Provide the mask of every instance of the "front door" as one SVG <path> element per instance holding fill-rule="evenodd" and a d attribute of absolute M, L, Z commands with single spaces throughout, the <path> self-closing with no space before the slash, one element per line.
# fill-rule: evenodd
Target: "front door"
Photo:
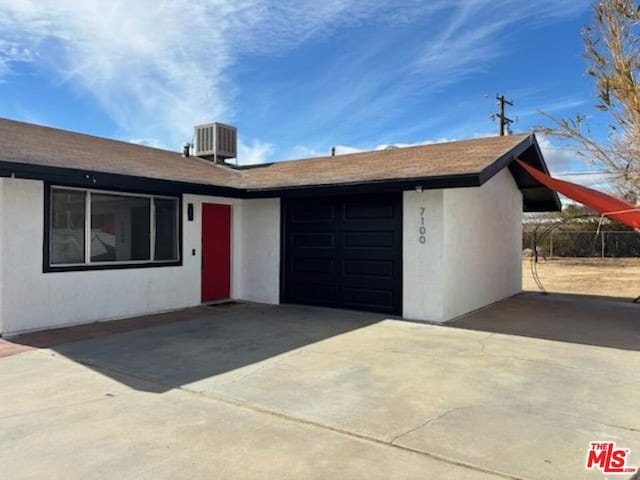
<path fill-rule="evenodd" d="M 230 298 L 231 262 L 230 256 L 231 244 L 231 205 L 203 203 L 202 208 L 202 302 L 206 302 Z"/>

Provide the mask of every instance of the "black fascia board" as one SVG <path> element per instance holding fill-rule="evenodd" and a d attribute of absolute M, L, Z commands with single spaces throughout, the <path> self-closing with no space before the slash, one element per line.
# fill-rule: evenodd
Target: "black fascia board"
<path fill-rule="evenodd" d="M 89 188 L 111 189 L 117 191 L 138 192 L 143 193 L 194 194 L 235 198 L 265 198 L 272 197 L 345 193 L 360 193 L 409 190 L 417 188 L 430 189 L 476 187 L 481 185 L 478 174 L 463 174 L 432 177 L 376 181 L 364 183 L 357 182 L 349 183 L 325 184 L 257 189 L 245 189 L 152 178 L 68 168 L 0 161 L 0 177 L 11 177 L 45 181 L 51 184 Z"/>
<path fill-rule="evenodd" d="M 524 212 L 558 211 L 562 211 L 562 205 L 557 193 L 536 181 L 529 185 L 520 180 L 522 173 L 526 173 L 514 160 L 518 158 L 549 175 L 549 170 L 544 160 L 538 143 L 534 134 L 531 134 L 508 152 L 499 158 L 492 164 L 485 168 L 480 174 L 481 183 L 482 185 L 492 178 L 503 169 L 508 167 L 512 175 L 524 197 Z M 547 190 L 549 194 L 549 199 L 543 202 L 538 201 L 534 202 L 527 200 L 526 190 L 532 186 Z M 526 174 L 527 178 L 531 179 L 530 175 Z M 531 209 L 527 205 L 532 205 Z"/>
<path fill-rule="evenodd" d="M 50 183 L 76 187 L 109 189 L 117 191 L 164 194 L 191 194 L 232 198 L 262 198 L 308 196 L 334 195 L 340 193 L 349 194 L 403 191 L 418 189 L 440 189 L 474 187 L 481 186 L 507 166 L 516 179 L 516 168 L 513 160 L 520 156 L 533 146 L 535 159 L 534 166 L 548 172 L 534 135 L 530 135 L 509 151 L 479 173 L 457 174 L 416 178 L 393 179 L 365 182 L 340 183 L 251 189 L 228 187 L 145 177 L 52 166 L 0 161 L 0 177 L 12 177 L 45 181 Z M 561 205 L 556 193 L 552 192 L 553 198 L 545 205 L 552 210 L 561 210 Z M 524 193 L 527 186 L 520 183 L 517 185 Z"/>
<path fill-rule="evenodd" d="M 197 194 L 213 196 L 221 196 L 233 198 L 241 198 L 245 195 L 243 190 L 227 187 L 144 177 L 68 168 L 0 161 L 0 177 L 12 177 L 24 179 L 39 180 L 45 181 L 51 184 L 88 188 L 97 188 L 136 193 L 177 194 Z"/>
<path fill-rule="evenodd" d="M 247 198 L 290 197 L 303 196 L 322 196 L 326 195 L 405 191 L 420 188 L 424 190 L 472 187 L 477 187 L 481 185 L 478 174 L 460 174 L 444 176 L 403 179 L 395 179 L 376 181 L 371 181 L 364 183 L 355 182 L 349 183 L 323 184 L 262 189 L 246 189 Z"/>
<path fill-rule="evenodd" d="M 512 163 L 517 157 L 521 155 L 531 146 L 534 141 L 534 136 L 529 135 L 514 147 L 480 172 L 481 185 L 483 185 L 501 171 Z"/>

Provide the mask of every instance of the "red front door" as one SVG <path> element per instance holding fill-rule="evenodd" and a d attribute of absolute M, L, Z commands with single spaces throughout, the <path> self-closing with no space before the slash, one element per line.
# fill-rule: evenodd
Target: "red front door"
<path fill-rule="evenodd" d="M 230 297 L 230 287 L 231 267 L 230 254 L 231 220 L 231 206 L 227 205 L 203 203 L 202 208 L 202 302 L 226 299 Z"/>

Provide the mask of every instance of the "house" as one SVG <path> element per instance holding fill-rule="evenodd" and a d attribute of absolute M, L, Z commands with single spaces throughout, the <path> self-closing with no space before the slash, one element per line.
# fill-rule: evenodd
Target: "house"
<path fill-rule="evenodd" d="M 228 298 L 272 304 L 291 303 L 373 311 L 412 319 L 443 322 L 520 292 L 522 212 L 559 210 L 560 204 L 556 194 L 535 181 L 512 161 L 517 158 L 545 172 L 546 167 L 534 135 L 522 134 L 275 163 L 251 168 L 235 168 L 219 161 L 8 120 L 0 118 L 0 331 L 7 334 L 171 310 Z"/>

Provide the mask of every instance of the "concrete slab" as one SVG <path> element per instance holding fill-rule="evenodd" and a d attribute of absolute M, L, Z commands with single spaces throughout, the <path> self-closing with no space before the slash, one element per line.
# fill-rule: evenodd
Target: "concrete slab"
<path fill-rule="evenodd" d="M 499 477 L 425 455 L 336 432 L 278 416 L 241 407 L 180 390 L 172 390 L 159 395 L 149 393 L 153 388 L 141 380 L 126 379 L 112 372 L 107 377 L 60 356 L 38 351 L 5 358 L 0 363 L 0 377 L 12 386 L 2 390 L 0 425 L 0 460 L 3 478 L 20 479 L 177 479 L 324 479 L 329 478 L 370 479 L 422 479 L 427 478 L 489 480 Z"/>
<path fill-rule="evenodd" d="M 511 478 L 543 479 L 603 478 L 599 472 L 586 473 L 584 463 L 589 441 L 610 439 L 631 450 L 631 463 L 640 464 L 640 354 L 636 349 L 596 346 L 597 335 L 593 331 L 587 345 L 581 332 L 574 343 L 567 328 L 562 342 L 503 333 L 436 326 L 387 319 L 378 315 L 294 306 L 239 305 L 216 315 L 196 314 L 194 319 L 60 346 L 50 351 L 28 352 L 0 360 L 0 376 L 10 388 L 0 391 L 0 405 L 7 406 L 13 427 L 25 437 L 8 437 L 6 423 L 0 423 L 0 442 L 27 448 L 38 437 L 36 425 L 53 422 L 50 428 L 73 433 L 70 444 L 98 455 L 82 442 L 97 434 L 92 428 L 113 421 L 120 425 L 103 438 L 103 451 L 112 452 L 111 444 L 132 435 L 142 445 L 137 458 L 149 458 L 149 464 L 172 471 L 190 461 L 197 474 L 208 457 L 197 448 L 190 452 L 192 442 L 214 450 L 210 461 L 225 468 L 226 477 L 242 477 L 242 455 L 268 474 L 283 478 L 277 468 L 296 473 L 298 478 L 412 477 L 429 478 L 459 478 L 491 472 Z M 533 324 L 556 314 L 547 299 L 528 313 Z M 507 303 L 493 307 L 507 327 L 505 308 L 513 312 L 515 324 L 524 310 L 516 297 L 514 308 Z M 626 327 L 633 336 L 635 310 L 629 310 L 625 318 L 614 306 L 616 328 Z M 156 436 L 167 442 L 175 438 L 175 461 L 170 454 L 161 463 Z M 597 308 L 582 301 L 573 307 L 572 322 Z M 130 466 L 124 476 L 141 474 L 118 446 L 112 453 Z M 11 448 L 12 455 L 26 456 L 18 447 Z M 597 328 L 607 332 L 606 315 Z M 193 425 L 190 434 L 183 433 L 182 424 Z M 54 445 L 41 438 L 43 451 Z M 476 314 L 491 319 L 491 309 Z M 93 427 L 75 431 L 75 424 Z M 73 416 L 87 408 L 83 418 Z M 272 446 L 266 438 L 278 439 Z M 286 470 L 285 460 L 294 466 Z M 86 469 L 97 467 L 88 461 Z"/>
<path fill-rule="evenodd" d="M 603 297 L 557 294 L 543 295 L 531 292 L 520 295 L 454 321 L 449 324 L 462 328 L 567 342 L 634 350 L 640 351 L 640 304 Z"/>

